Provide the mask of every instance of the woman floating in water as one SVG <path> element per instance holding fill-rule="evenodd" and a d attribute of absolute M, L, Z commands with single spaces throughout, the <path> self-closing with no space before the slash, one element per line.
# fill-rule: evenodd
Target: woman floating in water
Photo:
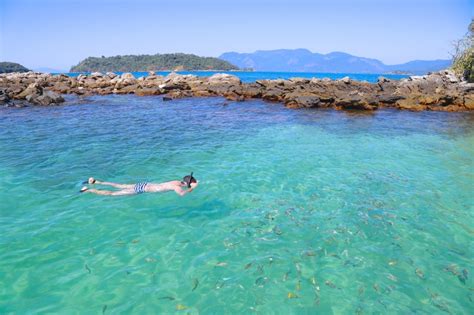
<path fill-rule="evenodd" d="M 135 184 L 121 184 L 96 180 L 92 177 L 88 179 L 87 183 L 92 185 L 95 184 L 111 186 L 120 189 L 115 191 L 91 189 L 85 186 L 79 192 L 88 192 L 101 195 L 116 196 L 130 195 L 144 193 L 153 193 L 160 192 L 175 191 L 178 195 L 183 196 L 190 192 L 198 186 L 198 181 L 193 177 L 193 173 L 190 175 L 186 176 L 180 181 L 178 180 L 161 183 L 151 183 L 143 182 Z"/>

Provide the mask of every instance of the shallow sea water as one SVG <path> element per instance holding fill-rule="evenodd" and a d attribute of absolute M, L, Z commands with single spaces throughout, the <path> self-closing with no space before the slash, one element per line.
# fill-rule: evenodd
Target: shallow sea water
<path fill-rule="evenodd" d="M 474 307 L 474 218 L 474 115 L 470 113 L 379 111 L 373 113 L 324 110 L 286 110 L 282 105 L 253 101 L 234 103 L 218 98 L 198 98 L 162 102 L 160 97 L 96 96 L 62 107 L 0 109 L 0 313 L 99 313 L 268 314 L 437 313 L 470 314 Z M 201 186 L 183 198 L 171 193 L 116 197 L 79 194 L 80 182 L 91 176 L 115 182 L 162 181 L 177 179 L 193 171 Z"/>
<path fill-rule="evenodd" d="M 271 80 L 280 79 L 301 78 L 305 78 L 309 79 L 314 78 L 323 79 L 325 78 L 335 80 L 341 79 L 347 76 L 353 80 L 359 81 L 376 82 L 380 76 L 382 76 L 391 80 L 398 80 L 409 77 L 408 75 L 392 74 L 382 74 L 360 73 L 329 73 L 307 72 L 276 72 L 254 71 L 182 71 L 178 71 L 179 74 L 184 75 L 190 74 L 202 77 L 209 77 L 217 73 L 225 73 L 236 76 L 243 82 L 249 83 L 258 80 Z M 149 72 L 131 72 L 137 78 L 147 76 Z M 171 73 L 170 71 L 158 71 L 156 74 L 165 76 Z M 73 77 L 77 77 L 80 73 L 64 73 L 67 75 Z M 122 74 L 124 72 L 115 72 L 118 74 Z M 87 72 L 84 74 L 91 74 Z"/>

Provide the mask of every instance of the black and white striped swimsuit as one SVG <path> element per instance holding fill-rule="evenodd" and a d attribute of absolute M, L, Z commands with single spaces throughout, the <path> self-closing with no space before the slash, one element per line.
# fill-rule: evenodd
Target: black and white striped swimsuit
<path fill-rule="evenodd" d="M 148 183 L 146 182 L 143 182 L 135 184 L 134 188 L 134 192 L 137 194 L 144 193 L 145 191 L 145 189 Z"/>

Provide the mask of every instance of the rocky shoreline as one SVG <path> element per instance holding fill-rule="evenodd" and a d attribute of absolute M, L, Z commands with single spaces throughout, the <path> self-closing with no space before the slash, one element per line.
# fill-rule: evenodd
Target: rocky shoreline
<path fill-rule="evenodd" d="M 474 83 L 463 82 L 449 70 L 445 70 L 423 76 L 414 76 L 400 80 L 389 80 L 381 76 L 376 83 L 353 81 L 347 77 L 339 80 L 294 78 L 287 80 L 258 80 L 252 83 L 242 83 L 238 77 L 227 74 L 216 74 L 210 77 L 202 77 L 172 73 L 167 76 L 161 76 L 151 72 L 145 77 L 135 78 L 130 72 L 119 75 L 112 73 L 95 73 L 73 77 L 62 74 L 56 75 L 32 72 L 0 74 L 0 106 L 21 107 L 34 105 L 42 106 L 63 104 L 64 100 L 61 94 L 73 94 L 82 96 L 116 94 L 134 94 L 140 96 L 163 95 L 165 100 L 188 97 L 203 97 L 220 96 L 232 101 L 244 101 L 250 99 L 262 99 L 266 101 L 283 103 L 287 108 L 321 108 L 375 110 L 381 108 L 392 108 L 416 111 L 428 110 L 453 112 L 474 110 Z"/>

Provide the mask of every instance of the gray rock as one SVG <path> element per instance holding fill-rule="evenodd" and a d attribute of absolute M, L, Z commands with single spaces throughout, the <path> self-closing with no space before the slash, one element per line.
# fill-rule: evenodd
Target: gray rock
<path fill-rule="evenodd" d="M 102 73 L 98 72 L 92 72 L 90 75 L 91 78 L 100 78 L 104 76 Z"/>
<path fill-rule="evenodd" d="M 351 81 L 350 77 L 347 76 L 339 80 L 340 81 L 346 84 L 350 84 L 351 82 Z"/>
<path fill-rule="evenodd" d="M 224 84 L 222 83 L 238 85 L 241 84 L 241 80 L 236 76 L 223 73 L 217 73 L 208 78 L 208 82 L 211 84 Z"/>
<path fill-rule="evenodd" d="M 113 79 L 117 77 L 118 77 L 118 75 L 112 72 L 107 72 L 106 75 L 108 78 Z"/>
<path fill-rule="evenodd" d="M 135 79 L 134 75 L 131 73 L 125 72 L 127 73 L 123 73 L 120 77 L 123 79 Z"/>
<path fill-rule="evenodd" d="M 77 81 L 79 81 L 87 79 L 87 75 L 83 74 L 79 74 L 76 78 Z"/>
<path fill-rule="evenodd" d="M 8 105 L 11 101 L 11 100 L 6 91 L 7 90 L 0 90 L 0 105 Z"/>
<path fill-rule="evenodd" d="M 46 106 L 46 105 L 57 104 L 64 102 L 64 98 L 58 94 L 54 92 L 47 90 L 43 90 L 43 94 L 39 96 L 34 96 L 31 98 L 26 97 L 28 101 L 35 104 Z"/>

